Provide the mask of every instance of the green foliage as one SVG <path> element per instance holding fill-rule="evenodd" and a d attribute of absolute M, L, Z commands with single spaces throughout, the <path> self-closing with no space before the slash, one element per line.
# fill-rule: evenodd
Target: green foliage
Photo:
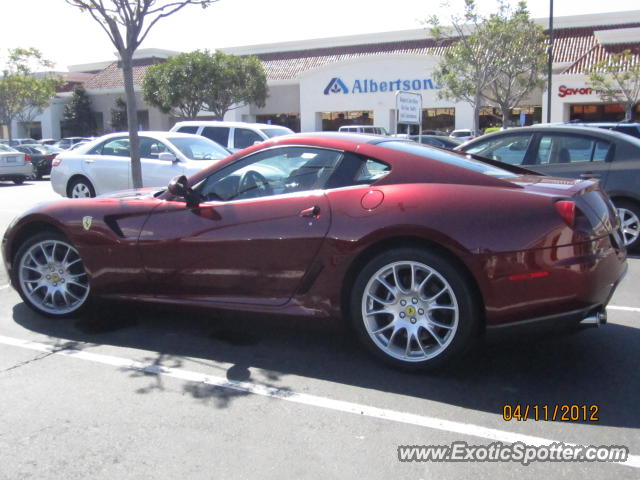
<path fill-rule="evenodd" d="M 452 26 L 449 30 L 441 26 L 436 16 L 428 19 L 433 37 L 450 43 L 434 73 L 434 78 L 442 87 L 438 97 L 471 103 L 474 109 L 474 130 L 478 130 L 479 108 L 488 103 L 494 104 L 503 111 L 503 119 L 507 117 L 510 109 L 514 107 L 535 88 L 542 85 L 546 66 L 546 42 L 542 29 L 530 19 L 525 2 L 519 2 L 517 9 L 513 12 L 506 0 L 498 0 L 498 12 L 485 18 L 479 15 L 474 0 L 465 0 L 465 12 L 462 18 L 452 18 Z"/>
<path fill-rule="evenodd" d="M 603 102 L 624 104 L 625 110 L 625 121 L 631 121 L 634 107 L 640 100 L 640 52 L 633 53 L 628 49 L 612 55 L 610 59 L 603 60 L 595 65 L 589 73 L 589 83 L 599 94 Z"/>
<path fill-rule="evenodd" d="M 259 60 L 252 56 L 245 57 L 229 55 L 219 51 L 212 53 L 206 50 L 181 54 L 170 58 L 167 62 L 155 65 L 148 69 L 142 86 L 145 101 L 166 113 L 170 112 L 175 116 L 192 119 L 202 110 L 211 111 L 219 120 L 234 106 L 240 106 L 252 103 L 263 107 L 267 96 L 266 75 Z"/>
<path fill-rule="evenodd" d="M 127 105 L 125 101 L 122 97 L 117 97 L 112 108 L 110 112 L 111 120 L 111 127 L 114 132 L 126 131 L 128 126 Z"/>
<path fill-rule="evenodd" d="M 8 60 L 0 77 L 0 124 L 10 126 L 14 118 L 24 122 L 30 122 L 47 107 L 56 93 L 56 88 L 62 83 L 58 76 L 50 73 L 34 73 L 35 68 L 52 68 L 54 64 L 43 58 L 41 53 L 37 50 L 32 48 L 28 49 L 17 48 L 9 50 Z M 11 137 L 11 127 L 8 133 Z"/>
<path fill-rule="evenodd" d="M 71 102 L 65 106 L 63 120 L 65 127 L 65 131 L 67 135 L 78 136 L 91 136 L 96 135 L 96 124 L 89 97 L 87 95 L 83 86 L 75 86 Z"/>
<path fill-rule="evenodd" d="M 501 127 L 489 127 L 485 128 L 483 133 L 485 134 L 490 133 L 497 131 L 500 131 Z"/>

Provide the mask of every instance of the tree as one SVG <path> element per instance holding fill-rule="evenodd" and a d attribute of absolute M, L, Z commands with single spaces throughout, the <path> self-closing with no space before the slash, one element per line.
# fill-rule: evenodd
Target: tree
<path fill-rule="evenodd" d="M 91 103 L 84 87 L 79 85 L 74 87 L 73 96 L 71 102 L 65 106 L 63 120 L 65 127 L 66 134 L 74 136 L 91 136 L 96 134 L 96 123 L 94 114 L 91 108 Z"/>
<path fill-rule="evenodd" d="M 625 109 L 625 121 L 631 121 L 633 117 L 633 108 L 640 100 L 640 52 L 636 51 L 634 55 L 631 50 L 627 49 L 619 53 L 613 54 L 609 58 L 596 63 L 589 73 L 589 83 L 599 94 L 604 103 L 621 103 Z"/>
<path fill-rule="evenodd" d="M 491 15 L 486 23 L 486 28 L 481 30 L 482 35 L 489 35 L 495 38 L 488 43 L 499 48 L 500 55 L 496 57 L 495 78 L 483 92 L 483 96 L 489 101 L 498 107 L 501 113 L 503 126 L 507 126 L 511 110 L 519 105 L 523 99 L 536 89 L 544 86 L 547 69 L 547 44 L 543 28 L 531 20 L 525 2 L 520 2 L 516 10 L 512 13 L 508 5 L 501 2 L 498 14 Z"/>
<path fill-rule="evenodd" d="M 110 112 L 111 118 L 111 128 L 116 132 L 123 131 L 127 129 L 128 124 L 127 107 L 126 103 L 122 97 L 117 97 L 112 108 Z"/>
<path fill-rule="evenodd" d="M 53 64 L 44 58 L 38 50 L 33 48 L 27 49 L 17 48 L 9 50 L 8 61 L 0 77 L 0 123 L 8 126 L 10 140 L 12 136 L 11 124 L 15 118 L 28 124 L 48 106 L 56 93 L 56 89 L 61 83 L 59 77 L 52 73 L 35 74 L 33 70 L 37 68 L 52 68 Z"/>
<path fill-rule="evenodd" d="M 500 51 L 491 42 L 495 41 L 495 36 L 490 36 L 486 34 L 487 27 L 485 19 L 478 14 L 476 6 L 473 0 L 465 0 L 465 9 L 462 17 L 452 17 L 452 26 L 449 30 L 442 27 L 437 17 L 431 16 L 427 22 L 431 27 L 431 33 L 436 39 L 449 44 L 433 74 L 435 80 L 442 88 L 438 93 L 438 97 L 468 102 L 473 108 L 473 132 L 479 132 L 479 115 L 484 99 L 483 93 L 495 79 L 497 75 L 495 68 Z"/>
<path fill-rule="evenodd" d="M 134 188 L 142 188 L 142 177 L 139 147 L 139 139 L 137 131 L 137 109 L 133 78 L 133 55 L 157 22 L 175 13 L 188 5 L 199 5 L 205 8 L 217 0 L 66 0 L 68 4 L 77 7 L 86 12 L 99 24 L 119 53 L 122 68 L 127 108 L 130 153 L 131 157 L 132 181 Z"/>
<path fill-rule="evenodd" d="M 231 55 L 218 51 L 213 54 L 206 50 L 181 54 L 170 58 L 167 62 L 150 67 L 147 71 L 142 87 L 145 101 L 166 113 L 189 119 L 194 119 L 201 110 L 211 111 L 221 121 L 228 110 L 252 103 L 263 107 L 267 96 L 267 87 L 266 76 L 261 63 L 256 57 L 250 56 L 243 57 Z"/>
<path fill-rule="evenodd" d="M 519 105 L 522 100 L 536 88 L 544 85 L 544 75 L 546 71 L 546 40 L 543 30 L 531 20 L 524 1 L 519 2 L 518 7 L 513 12 L 506 0 L 498 0 L 498 12 L 484 18 L 478 14 L 474 0 L 465 0 L 465 12 L 462 18 L 453 17 L 448 36 L 435 16 L 427 22 L 432 26 L 431 31 L 435 38 L 443 38 L 450 42 L 450 46 L 444 54 L 434 74 L 434 79 L 443 86 L 438 97 L 466 101 L 474 107 L 473 129 L 478 132 L 479 113 L 483 103 L 493 103 L 501 112 L 503 126 L 507 123 L 511 109 Z"/>

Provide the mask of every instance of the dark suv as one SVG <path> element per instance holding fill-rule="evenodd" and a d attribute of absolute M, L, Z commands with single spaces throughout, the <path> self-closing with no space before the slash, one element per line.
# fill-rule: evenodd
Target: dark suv
<path fill-rule="evenodd" d="M 548 175 L 575 178 L 597 178 L 616 206 L 621 220 L 625 243 L 628 249 L 640 247 L 640 139 L 633 136 L 599 128 L 576 126 L 538 125 L 496 132 L 485 135 L 462 145 L 455 149 L 527 168 Z"/>

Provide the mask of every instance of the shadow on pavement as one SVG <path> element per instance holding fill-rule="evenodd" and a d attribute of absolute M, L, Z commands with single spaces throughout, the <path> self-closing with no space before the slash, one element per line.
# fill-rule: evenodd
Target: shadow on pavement
<path fill-rule="evenodd" d="M 640 329 L 610 323 L 603 328 L 580 329 L 549 329 L 533 332 L 491 332 L 481 339 L 461 361 L 441 372 L 413 374 L 394 370 L 379 363 L 362 349 L 346 327 L 336 323 L 315 323 L 307 319 L 264 318 L 239 314 L 206 313 L 133 305 L 107 305 L 91 317 L 77 320 L 55 321 L 36 315 L 21 302 L 14 306 L 14 320 L 27 329 L 49 336 L 59 344 L 61 338 L 82 349 L 82 342 L 135 348 L 152 352 L 145 358 L 133 358 L 152 365 L 183 368 L 183 357 L 208 366 L 207 371 L 231 380 L 248 381 L 283 389 L 288 374 L 436 401 L 473 410 L 501 413 L 504 403 L 553 404 L 597 404 L 600 408 L 600 422 L 589 425 L 640 428 L 638 397 L 640 390 L 640 371 L 637 367 L 640 348 Z M 227 407 L 233 399 L 248 394 L 201 384 L 187 383 L 183 392 L 200 401 L 209 401 L 218 408 Z M 151 383 L 137 393 L 149 393 L 163 390 L 162 375 L 151 375 Z M 138 377 L 149 373 L 127 370 L 127 374 Z M 261 378 L 251 378 L 251 369 Z M 231 368 L 210 362 L 231 364 Z"/>

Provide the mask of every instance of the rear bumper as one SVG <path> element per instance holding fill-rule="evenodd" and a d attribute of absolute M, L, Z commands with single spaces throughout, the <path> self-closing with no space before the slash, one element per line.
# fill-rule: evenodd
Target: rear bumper
<path fill-rule="evenodd" d="M 481 288 L 485 301 L 487 327 L 533 322 L 571 317 L 578 320 L 605 308 L 627 269 L 625 250 L 615 248 L 610 238 L 606 236 L 589 242 L 571 245 L 488 256 L 483 261 L 482 269 L 489 279 Z M 533 278 L 526 277 L 527 273 L 541 273 Z"/>
<path fill-rule="evenodd" d="M 33 173 L 33 167 L 31 163 L 25 163 L 24 165 L 20 165 L 4 166 L 0 167 L 0 180 L 11 180 L 15 178 L 25 178 L 31 176 Z"/>

